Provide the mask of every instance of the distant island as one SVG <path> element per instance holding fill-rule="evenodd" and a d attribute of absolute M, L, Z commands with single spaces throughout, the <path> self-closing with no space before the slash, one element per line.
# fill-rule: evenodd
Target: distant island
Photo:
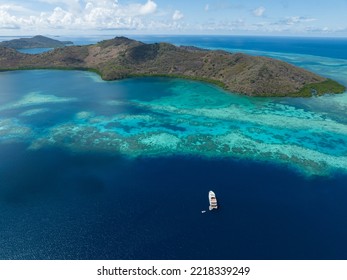
<path fill-rule="evenodd" d="M 16 49 L 22 49 L 43 48 L 54 48 L 63 47 L 67 45 L 71 45 L 74 43 L 70 41 L 61 41 L 49 38 L 44 36 L 39 35 L 31 38 L 23 38 L 0 42 L 0 47 L 4 47 Z"/>
<path fill-rule="evenodd" d="M 320 95 L 328 93 L 342 93 L 346 90 L 344 86 L 334 81 L 282 61 L 266 57 L 252 56 L 240 53 L 231 53 L 219 50 L 209 50 L 186 46 L 177 46 L 166 43 L 147 44 L 124 37 L 117 37 L 110 40 L 106 40 L 93 45 L 83 46 L 69 46 L 55 49 L 49 52 L 34 55 L 21 53 L 8 47 L 0 46 L 0 70 L 37 69 L 70 69 L 87 70 L 97 72 L 105 80 L 114 80 L 135 77 L 148 77 L 153 76 L 182 78 L 209 82 L 217 85 L 229 91 L 250 96 L 305 96 Z"/>

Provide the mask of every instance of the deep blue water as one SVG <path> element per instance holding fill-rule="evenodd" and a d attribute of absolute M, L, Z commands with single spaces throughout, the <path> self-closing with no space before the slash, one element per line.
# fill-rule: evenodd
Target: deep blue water
<path fill-rule="evenodd" d="M 306 54 L 329 57 L 346 59 L 347 57 L 346 49 L 347 43 L 347 38 L 329 38 L 279 37 L 231 36 L 162 36 L 156 35 L 158 36 L 131 36 L 132 38 L 140 40 L 144 42 L 156 42 L 161 41 L 174 43 L 178 45 L 189 45 L 198 46 L 204 48 L 223 48 L 253 50 L 273 52 Z"/>
<path fill-rule="evenodd" d="M 12 259 L 206 259 L 346 259 L 346 253 L 344 240 L 347 233 L 346 220 L 346 177 L 338 176 L 332 178 L 312 178 L 307 181 L 288 170 L 271 165 L 229 160 L 202 160 L 198 158 L 174 157 L 151 159 L 140 158 L 134 161 L 105 155 L 72 155 L 61 150 L 50 149 L 32 153 L 25 152 L 21 145 L 8 145 L 1 153 L 1 158 L 7 161 L 6 165 L 2 164 L 0 169 L 2 181 L 1 188 L 1 258 Z M 199 210 L 206 209 L 207 192 L 212 187 L 219 196 L 221 206 L 218 211 L 201 214 Z"/>
<path fill-rule="evenodd" d="M 157 156 L 141 155 L 135 158 L 119 153 L 94 150 L 74 150 L 66 138 L 62 140 L 65 145 L 42 146 L 38 149 L 29 149 L 31 137 L 27 131 L 24 138 L 15 123 L 11 126 L 12 139 L 0 138 L 0 259 L 347 259 L 347 174 L 336 170 L 325 176 L 305 176 L 288 165 L 258 160 L 208 157 L 198 155 L 161 154 Z M 76 102 L 51 104 L 47 113 L 17 117 L 27 126 L 33 129 L 36 135 L 47 133 L 73 117 L 78 107 L 81 111 L 92 110 L 99 115 L 108 117 L 115 113 L 132 115 L 147 114 L 145 106 L 139 108 L 136 104 L 156 101 L 161 96 L 171 97 L 169 86 L 181 83 L 162 79 L 104 83 L 99 80 L 86 88 L 86 77 L 78 73 L 70 80 L 65 72 L 35 71 L 24 79 L 21 72 L 1 73 L 0 108 L 0 118 L 14 118 L 22 113 L 22 109 L 39 109 L 14 102 L 29 92 L 65 98 L 73 91 Z M 179 44 L 218 48 L 241 48 L 273 52 L 317 55 L 332 58 L 347 58 L 345 39 L 312 39 L 241 37 L 239 44 L 225 37 L 160 37 L 159 38 Z M 324 115 L 339 113 L 341 126 L 346 123 L 343 107 L 330 107 L 329 99 L 307 101 L 299 99 L 280 101 L 277 105 L 294 105 L 301 110 L 299 114 L 309 114 L 312 106 Z M 220 210 L 202 214 L 200 210 L 206 210 L 208 206 L 207 194 L 211 188 L 215 191 L 220 203 Z M 120 102 L 130 102 L 115 108 L 107 107 L 98 101 L 97 94 L 103 100 L 112 100 L 115 95 Z M 235 96 L 235 101 L 261 107 L 262 101 Z M 167 130 L 184 130 L 179 125 L 175 126 L 167 114 L 157 115 L 168 121 Z M 141 37 L 144 41 L 159 41 L 158 36 Z M 207 89 L 191 84 L 198 91 Z M 101 83 L 101 91 L 97 93 L 97 83 Z M 0 123 L 0 130 L 10 128 Z M 3 104 L 13 104 L 4 109 Z"/>

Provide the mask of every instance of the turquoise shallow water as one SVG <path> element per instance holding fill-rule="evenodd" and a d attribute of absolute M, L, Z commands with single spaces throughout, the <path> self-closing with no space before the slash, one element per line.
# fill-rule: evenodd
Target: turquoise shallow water
<path fill-rule="evenodd" d="M 36 54 L 44 52 L 47 52 L 54 49 L 52 48 L 34 48 L 32 49 L 19 49 L 18 51 L 23 53 L 32 54 Z"/>
<path fill-rule="evenodd" d="M 130 157 L 145 156 L 153 157 L 171 154 L 182 155 L 197 155 L 205 157 L 242 158 L 263 161 L 277 162 L 294 168 L 306 175 L 326 175 L 338 170 L 347 171 L 347 94 L 309 98 L 252 98 L 229 93 L 211 85 L 185 80 L 160 78 L 142 79 L 130 79 L 122 81 L 104 82 L 95 73 L 59 71 L 20 71 L 18 72 L 2 73 L 0 77 L 3 88 L 0 109 L 0 141 L 5 142 L 27 142 L 28 149 L 37 150 L 52 146 L 65 148 L 74 152 L 97 151 L 125 155 Z M 336 59 L 321 59 L 319 64 L 329 76 L 336 77 L 346 84 L 347 70 L 342 66 L 338 76 L 335 72 Z M 298 60 L 297 54 L 286 60 Z M 306 67 L 304 58 L 300 65 Z M 312 68 L 312 59 L 307 67 Z"/>

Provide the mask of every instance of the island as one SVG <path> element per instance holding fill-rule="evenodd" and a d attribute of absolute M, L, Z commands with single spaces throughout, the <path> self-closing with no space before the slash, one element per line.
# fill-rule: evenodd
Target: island
<path fill-rule="evenodd" d="M 305 96 L 320 95 L 328 93 L 342 93 L 347 89 L 337 82 L 320 76 L 282 61 L 265 57 L 247 55 L 242 53 L 231 53 L 220 50 L 209 50 L 186 46 L 177 46 L 167 43 L 155 43 L 149 44 L 123 37 L 117 37 L 110 40 L 105 40 L 93 45 L 81 46 L 68 46 L 39 54 L 24 54 L 10 48 L 0 46 L 0 70 L 45 69 L 63 69 L 95 71 L 105 80 L 115 80 L 133 77 L 168 77 L 189 79 L 203 81 L 215 84 L 230 92 L 252 96 L 272 96 L 276 97 L 289 96 Z"/>
<path fill-rule="evenodd" d="M 43 48 L 56 48 L 63 47 L 67 45 L 71 45 L 74 43 L 70 41 L 61 41 L 49 38 L 41 35 L 38 35 L 31 38 L 23 38 L 0 42 L 0 47 L 6 47 L 16 49 L 22 49 Z"/>

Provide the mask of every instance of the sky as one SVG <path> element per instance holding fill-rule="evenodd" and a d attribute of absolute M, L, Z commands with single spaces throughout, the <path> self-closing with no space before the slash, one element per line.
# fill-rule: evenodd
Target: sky
<path fill-rule="evenodd" d="M 0 0 L 0 36 L 37 35 L 76 35 L 121 34 L 205 34 L 228 35 L 259 35 L 347 37 L 347 0 L 222 0 L 91 0 Z"/>

